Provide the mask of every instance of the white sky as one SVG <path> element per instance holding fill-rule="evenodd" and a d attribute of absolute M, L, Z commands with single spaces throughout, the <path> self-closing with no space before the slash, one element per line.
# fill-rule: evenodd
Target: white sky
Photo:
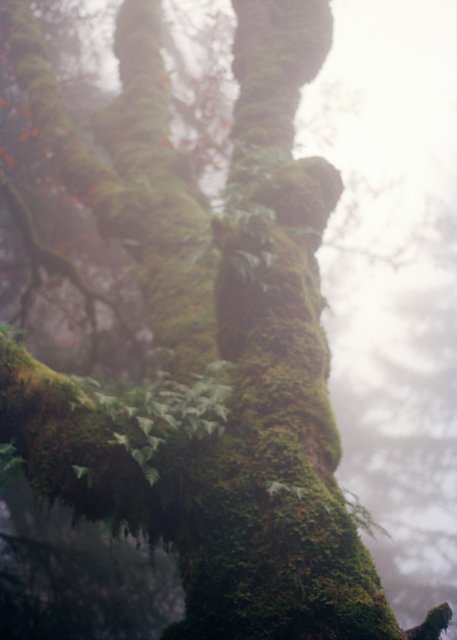
<path fill-rule="evenodd" d="M 318 80 L 303 91 L 303 103 L 297 119 L 298 124 L 316 120 L 316 114 L 321 114 L 323 128 L 331 132 L 331 140 L 322 142 L 319 126 L 315 134 L 304 126 L 296 134 L 301 154 L 321 153 L 338 165 L 347 181 L 354 172 L 360 181 L 366 181 L 381 193 L 361 198 L 360 222 L 352 237 L 344 238 L 347 245 L 367 245 L 376 250 L 411 243 L 411 237 L 421 224 L 430 198 L 443 201 L 456 210 L 457 150 L 457 5 L 453 0 L 334 0 L 335 29 L 334 46 Z M 341 308 L 350 313 L 352 330 L 343 335 L 344 347 L 353 359 L 355 349 L 377 347 L 394 339 L 395 321 L 388 309 L 390 296 L 400 287 L 428 278 L 429 264 L 417 262 L 396 273 L 380 265 L 369 270 L 367 263 L 336 256 L 331 251 L 321 250 L 320 255 L 324 273 L 339 259 L 351 272 L 347 279 L 352 288 Z M 343 203 L 333 219 L 335 224 L 347 204 Z M 330 304 L 334 288 L 327 283 Z M 336 94 L 330 94 L 328 87 L 337 86 Z M 384 188 L 390 183 L 397 185 L 389 191 Z M 331 332 L 331 316 L 328 323 Z"/>
<path fill-rule="evenodd" d="M 455 167 L 456 133 L 456 44 L 457 6 L 454 0 L 343 0 L 335 0 L 333 4 L 335 19 L 335 32 L 333 49 L 315 87 L 332 80 L 340 81 L 346 88 L 357 92 L 361 103 L 359 117 L 339 124 L 334 149 L 335 155 L 343 164 L 359 162 L 374 176 L 394 172 L 414 171 L 421 178 L 436 153 L 441 159 L 443 152 L 452 155 Z"/>
<path fill-rule="evenodd" d="M 397 271 L 376 261 L 370 266 L 368 259 L 323 248 L 319 253 L 323 274 L 323 287 L 333 310 L 324 317 L 333 353 L 332 363 L 336 374 L 350 375 L 355 383 L 372 389 L 384 384 L 371 353 L 383 351 L 415 366 L 437 366 L 441 363 L 421 362 L 413 346 L 406 349 L 412 329 L 393 307 L 393 300 L 413 289 L 426 295 L 435 277 L 446 283 L 446 275 L 435 266 L 433 253 L 426 241 L 421 244 L 416 239 L 424 232 L 426 215 L 445 207 L 457 217 L 457 3 L 453 0 L 334 0 L 335 30 L 334 46 L 317 81 L 303 91 L 303 103 L 296 121 L 304 126 L 297 133 L 298 151 L 304 155 L 322 153 L 339 167 L 347 181 L 355 173 L 360 183 L 368 182 L 375 189 L 371 196 L 362 185 L 357 213 L 359 221 L 342 241 L 348 246 L 371 247 L 374 251 L 405 246 L 408 263 Z M 457 533 L 455 515 L 451 518 L 440 506 L 432 517 L 435 524 Z M 398 433 L 415 429 L 403 412 L 392 426 Z M 336 228 L 352 199 L 346 196 L 332 221 Z M 321 114 L 322 128 L 306 129 L 306 122 L 316 123 L 316 114 Z M 427 511 L 422 522 L 416 515 L 418 525 L 430 526 L 430 515 Z M 436 567 L 436 559 L 430 561 L 423 558 L 423 568 Z M 360 486 L 357 490 L 364 503 L 364 489 Z M 455 489 L 455 475 L 447 480 Z M 439 434 L 440 424 L 432 424 L 432 428 Z M 330 95 L 329 88 L 336 86 L 338 90 Z M 330 141 L 321 136 L 330 131 Z M 396 186 L 385 190 L 390 182 Z"/>

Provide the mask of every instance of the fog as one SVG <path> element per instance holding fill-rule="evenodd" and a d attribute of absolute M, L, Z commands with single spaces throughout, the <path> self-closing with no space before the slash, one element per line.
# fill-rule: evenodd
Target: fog
<path fill-rule="evenodd" d="M 456 289 L 457 229 L 457 67 L 456 4 L 451 0 L 384 0 L 334 0 L 335 32 L 333 49 L 318 79 L 302 92 L 302 103 L 296 117 L 295 157 L 322 155 L 339 167 L 347 189 L 327 231 L 318 257 L 322 273 L 322 286 L 328 305 L 323 318 L 332 351 L 331 393 L 346 452 L 338 474 L 341 484 L 371 514 L 374 537 L 364 534 L 401 624 L 405 627 L 418 623 L 417 614 L 445 601 L 457 612 L 457 410 L 456 403 L 457 357 Z M 166 1 L 171 23 L 183 17 L 176 8 L 192 9 L 192 24 L 180 23 L 181 35 L 175 38 L 198 81 L 205 59 L 205 37 L 195 42 L 194 34 L 207 19 L 208 2 Z M 99 74 L 100 92 L 116 90 L 116 64 L 104 48 L 112 22 L 104 17 L 103 28 L 91 36 L 100 50 L 98 58 L 88 56 L 86 64 Z M 227 120 L 237 90 L 229 69 L 229 39 L 218 50 L 223 95 L 216 107 Z M 220 205 L 217 194 L 223 180 L 227 157 L 223 155 L 199 178 L 216 208 Z M 178 146 L 190 136 L 193 147 L 199 146 L 177 112 L 174 122 L 174 143 Z M 232 34 L 233 20 L 227 1 L 211 2 L 225 16 L 220 25 L 222 35 Z M 182 98 L 191 92 L 175 69 L 174 87 Z M 3 531 L 11 524 L 11 513 L 3 506 Z M 455 623 L 445 637 L 457 638 Z M 175 616 L 181 613 L 180 604 L 172 601 Z M 203 49 L 203 57 L 192 54 L 192 47 Z M 176 591 L 174 568 L 169 579 Z M 147 574 L 148 589 L 154 580 Z M 91 9 L 101 4 L 88 2 Z M 217 140 L 224 147 L 226 139 Z"/>
<path fill-rule="evenodd" d="M 324 289 L 330 305 L 324 319 L 333 354 L 331 389 L 346 451 L 339 474 L 342 485 L 352 489 L 392 538 L 379 535 L 367 542 L 379 564 L 386 585 L 403 620 L 411 623 L 417 599 L 456 602 L 457 541 L 457 426 L 455 345 L 457 341 L 453 292 L 456 284 L 457 210 L 457 162 L 456 5 L 451 2 L 360 2 L 356 0 L 334 1 L 336 28 L 333 50 L 316 83 L 303 91 L 303 102 L 297 118 L 297 154 L 321 153 L 333 159 L 346 178 L 347 192 L 326 234 L 327 243 L 320 252 Z"/>

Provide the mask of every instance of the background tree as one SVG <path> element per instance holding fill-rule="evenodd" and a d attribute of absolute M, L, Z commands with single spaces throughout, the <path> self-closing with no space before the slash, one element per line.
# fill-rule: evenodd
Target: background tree
<path fill-rule="evenodd" d="M 234 47 L 234 72 L 241 85 L 232 132 L 234 151 L 229 177 L 224 218 L 212 224 L 221 259 L 212 252 L 194 261 L 209 223 L 195 185 L 190 184 L 187 162 L 168 142 L 169 83 L 160 54 L 159 3 L 124 2 L 118 17 L 115 51 L 119 59 L 122 93 L 93 121 L 97 140 L 109 155 L 112 164 L 102 164 L 77 132 L 63 108 L 42 40 L 26 2 L 9 0 L 6 5 L 7 36 L 18 85 L 26 89 L 35 126 L 53 157 L 66 190 L 92 211 L 103 234 L 120 239 L 135 257 L 149 321 L 165 365 L 178 382 L 159 382 L 148 388 L 124 390 L 120 398 L 97 392 L 93 396 L 76 383 L 41 366 L 8 338 L 3 339 L 2 437 L 14 438 L 34 488 L 49 497 L 60 496 L 91 519 L 111 515 L 115 530 L 124 520 L 132 531 L 146 530 L 152 543 L 160 536 L 173 543 L 179 554 L 187 607 L 187 619 L 165 632 L 166 638 L 305 638 L 402 638 L 401 632 L 387 604 L 374 569 L 356 534 L 355 523 L 332 476 L 340 457 L 339 442 L 326 391 L 329 352 L 318 321 L 322 306 L 315 255 L 328 216 L 343 189 L 337 171 L 321 158 L 293 161 L 290 154 L 300 84 L 315 77 L 331 45 L 332 19 L 326 2 L 233 3 L 239 21 Z M 125 323 L 117 302 L 81 277 L 74 264 L 40 240 L 33 226 L 33 208 L 10 178 L 2 176 L 6 205 L 20 227 L 32 274 L 27 294 L 39 283 L 41 271 L 58 272 L 81 292 L 92 329 L 91 363 L 98 357 L 97 306 L 110 307 L 126 336 Z M 215 375 L 215 365 L 192 385 L 188 383 L 215 356 L 215 335 L 223 358 L 232 362 L 232 400 L 227 406 L 228 383 Z M 435 638 L 449 622 L 449 608 L 444 605 L 432 613 L 425 628 L 434 627 Z M 210 303 L 217 262 L 215 315 Z"/>
<path fill-rule="evenodd" d="M 455 467 L 453 463 L 456 447 L 455 428 L 453 360 L 454 304 L 446 292 L 452 290 L 455 237 L 454 212 L 440 206 L 431 226 L 422 231 L 424 246 L 421 261 L 425 275 L 423 281 L 401 291 L 393 304 L 400 306 L 402 321 L 393 340 L 397 346 L 395 356 L 387 348 L 376 355 L 374 373 L 366 383 L 342 372 L 333 384 L 333 397 L 346 434 L 346 449 L 352 464 L 342 464 L 340 479 L 344 486 L 360 486 L 364 504 L 371 504 L 377 520 L 381 520 L 392 535 L 392 539 L 380 538 L 371 547 L 379 566 L 383 568 L 384 582 L 403 618 L 410 621 L 419 602 L 426 607 L 433 590 L 437 594 L 446 593 L 450 603 L 455 601 L 455 566 L 457 561 L 452 541 L 455 536 Z M 367 438 L 375 454 L 367 458 Z M 399 478 L 395 484 L 389 481 L 389 477 Z M 349 393 L 352 399 L 351 403 L 345 401 Z"/>

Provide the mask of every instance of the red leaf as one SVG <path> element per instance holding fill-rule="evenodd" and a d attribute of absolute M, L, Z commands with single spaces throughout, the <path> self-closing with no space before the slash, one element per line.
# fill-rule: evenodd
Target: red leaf
<path fill-rule="evenodd" d="M 0 147 L 0 157 L 2 157 L 7 164 L 10 169 L 14 164 L 14 158 L 9 154 L 8 150 L 4 147 Z"/>

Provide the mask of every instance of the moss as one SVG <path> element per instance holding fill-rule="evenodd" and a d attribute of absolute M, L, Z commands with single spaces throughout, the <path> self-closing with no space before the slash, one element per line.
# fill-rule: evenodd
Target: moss
<path fill-rule="evenodd" d="M 165 179 L 171 174 L 170 167 L 174 153 L 168 142 L 169 109 L 171 93 L 161 54 L 161 19 L 159 2 L 127 1 L 123 3 L 118 15 L 114 50 L 119 59 L 119 68 L 123 89 L 122 94 L 107 108 L 94 119 L 94 128 L 98 139 L 109 151 L 121 175 L 130 176 L 141 174 L 152 184 L 157 184 L 157 179 Z"/>
<path fill-rule="evenodd" d="M 167 640 L 349 640 L 401 640 L 401 632 L 387 603 L 372 562 L 359 539 L 333 475 L 342 452 L 326 386 L 329 369 L 329 349 L 319 321 L 322 304 L 313 243 L 302 242 L 296 228 L 309 228 L 319 238 L 342 190 L 338 172 L 321 158 L 295 162 L 272 152 L 289 146 L 293 133 L 292 123 L 300 83 L 313 78 L 324 58 L 331 40 L 331 20 L 327 2 L 270 3 L 268 10 L 276 13 L 269 17 L 262 3 L 233 2 L 239 19 L 234 68 L 241 84 L 234 126 L 236 148 L 228 192 L 235 192 L 235 212 L 241 207 L 249 221 L 216 221 L 213 226 L 216 243 L 222 254 L 216 284 L 216 306 L 219 350 L 223 358 L 236 361 L 234 403 L 229 427 L 222 439 L 199 443 L 182 465 L 186 468 L 178 484 L 173 477 L 164 478 L 168 496 L 175 492 L 174 510 L 183 515 L 171 535 L 178 550 L 187 604 L 187 619 L 163 634 Z M 274 209 L 279 225 L 258 215 L 259 204 Z M 182 468 L 176 460 L 163 467 Z"/>
<path fill-rule="evenodd" d="M 281 66 L 281 79 L 284 84 L 301 84 L 312 81 L 320 69 L 327 55 L 331 45 L 333 28 L 333 21 L 328 2 L 317 0 L 294 0 L 288 3 L 272 3 L 266 11 L 262 5 L 250 6 L 241 0 L 233 0 L 233 6 L 239 22 L 234 45 L 234 60 L 233 67 L 235 75 L 243 84 L 251 72 L 259 66 L 259 61 L 263 59 L 268 48 L 264 43 L 268 40 L 269 45 L 273 39 L 275 56 Z"/>
<path fill-rule="evenodd" d="M 113 425 L 107 417 L 79 404 L 71 417 L 67 412 L 72 393 L 66 382 L 51 379 L 10 345 L 12 355 L 0 372 L 2 384 L 1 427 L 5 438 L 15 431 L 20 450 L 27 455 L 30 476 L 38 490 L 67 499 L 92 518 L 109 513 L 171 540 L 178 551 L 187 602 L 187 619 L 164 634 L 170 640 L 401 640 L 401 633 L 383 595 L 376 571 L 359 538 L 332 474 L 340 457 L 340 444 L 326 389 L 329 361 L 328 347 L 318 321 L 322 305 L 317 266 L 311 251 L 299 241 L 296 226 L 309 226 L 320 235 L 339 188 L 336 173 L 321 160 L 315 160 L 271 164 L 267 180 L 256 167 L 235 185 L 236 169 L 231 174 L 232 185 L 249 216 L 263 203 L 274 207 L 279 225 L 269 222 L 244 226 L 233 221 L 214 226 L 222 257 L 216 287 L 218 338 L 222 357 L 235 361 L 233 411 L 224 436 L 192 441 L 179 432 L 156 457 L 162 475 L 156 491 L 148 486 L 135 462 L 121 448 L 109 445 Z M 159 0 L 126 0 L 118 17 L 116 43 L 124 94 L 98 119 L 98 135 L 127 184 L 122 186 L 113 170 L 99 174 L 82 150 L 73 145 L 71 126 L 62 119 L 63 136 L 52 127 L 51 113 L 61 121 L 59 97 L 38 52 L 40 47 L 17 47 L 24 79 L 49 140 L 60 149 L 69 184 L 83 183 L 102 218 L 115 228 L 125 230 L 129 221 L 139 221 L 136 231 L 147 245 L 141 267 L 152 327 L 160 345 L 176 347 L 175 374 L 184 379 L 212 355 L 215 331 L 210 283 L 215 270 L 213 257 L 196 262 L 200 234 L 208 225 L 207 217 L 175 170 L 181 161 L 167 143 L 168 85 L 160 55 Z M 250 158 L 260 149 L 269 152 L 290 147 L 300 84 L 316 76 L 331 43 L 332 21 L 327 0 L 261 3 L 237 0 L 233 3 L 239 19 L 234 68 L 241 85 L 234 126 L 237 163 Z M 72 464 L 87 466 L 94 473 L 91 488 L 72 473 Z M 15 8 L 27 6 L 22 0 L 7 0 L 9 13 L 20 20 Z M 96 172 L 91 185 L 87 171 Z"/>
<path fill-rule="evenodd" d="M 447 603 L 443 603 L 429 611 L 425 620 L 422 624 L 406 632 L 406 637 L 410 640 L 439 640 L 442 636 L 442 630 L 446 631 L 448 628 L 452 618 L 452 611 Z"/>
<path fill-rule="evenodd" d="M 168 143 L 170 88 L 160 52 L 160 2 L 128 1 L 124 3 L 118 17 L 115 49 L 119 59 L 124 92 L 94 121 L 98 139 L 108 149 L 118 174 L 100 162 L 94 153 L 86 148 L 63 110 L 58 87 L 47 59 L 42 37 L 36 27 L 27 2 L 7 2 L 8 17 L 17 32 L 13 44 L 18 80 L 28 92 L 33 116 L 45 142 L 55 151 L 61 174 L 67 187 L 92 208 L 104 234 L 130 238 L 148 245 L 142 269 L 151 324 L 156 335 L 156 344 L 177 350 L 184 355 L 175 359 L 174 372 L 182 371 L 189 377 L 203 362 L 214 358 L 215 348 L 211 289 L 214 276 L 214 262 L 193 265 L 194 257 L 200 249 L 199 236 L 208 224 L 208 217 L 196 200 L 194 190 L 186 185 L 185 159 L 174 151 Z"/>
<path fill-rule="evenodd" d="M 218 441 L 200 444 L 187 462 L 180 490 L 176 492 L 176 510 L 185 515 L 172 536 L 178 549 L 187 601 L 187 620 L 171 628 L 165 639 L 234 640 L 326 639 L 343 640 L 400 640 L 402 635 L 387 604 L 372 561 L 360 541 L 332 474 L 340 458 L 340 443 L 325 384 L 328 367 L 328 351 L 319 323 L 320 308 L 313 262 L 280 228 L 270 228 L 275 260 L 263 275 L 265 288 L 241 281 L 230 259 L 239 248 L 257 250 L 233 223 L 215 225 L 223 255 L 217 287 L 218 319 L 222 356 L 237 361 L 232 419 L 226 435 Z M 268 493 L 273 482 L 280 488 Z"/>
<path fill-rule="evenodd" d="M 174 150 L 168 142 L 170 89 L 161 54 L 160 2 L 125 1 L 118 15 L 115 48 L 119 61 L 123 93 L 93 121 L 98 141 L 108 150 L 119 173 L 128 178 L 132 186 L 127 191 L 129 212 L 134 219 L 143 218 L 145 231 L 142 238 L 147 246 L 141 268 L 147 309 L 156 344 L 172 350 L 177 354 L 166 365 L 176 377 L 187 380 L 205 364 L 216 357 L 215 346 L 215 323 L 212 299 L 212 289 L 215 271 L 215 260 L 211 253 L 206 261 L 196 259 L 201 251 L 201 238 L 209 233 L 209 217 L 198 202 L 196 190 L 186 183 L 185 157 Z"/>
<path fill-rule="evenodd" d="M 19 452 L 26 459 L 26 472 L 36 492 L 52 500 L 59 498 L 72 505 L 76 512 L 94 520 L 109 516 L 116 522 L 127 521 L 132 529 L 151 529 L 151 512 L 159 513 L 158 503 L 140 468 L 122 447 L 112 445 L 114 425 L 109 417 L 98 409 L 92 401 L 67 377 L 52 370 L 38 362 L 22 347 L 0 335 L 0 344 L 2 359 L 0 370 L 0 441 L 13 439 Z M 79 480 L 72 465 L 88 468 L 88 477 Z"/>
<path fill-rule="evenodd" d="M 237 1 L 233 4 L 239 23 L 234 45 L 234 72 L 241 85 L 240 97 L 236 106 L 233 134 L 235 140 L 290 149 L 294 136 L 293 120 L 298 103 L 300 85 L 311 81 L 320 69 L 331 45 L 333 24 L 328 4 L 319 0 L 309 0 L 305 2 L 296 0 L 288 4 L 272 3 L 266 8 L 260 4 Z"/>
<path fill-rule="evenodd" d="M 34 124 L 39 130 L 43 144 L 49 147 L 56 155 L 56 167 L 60 172 L 68 189 L 88 205 L 95 204 L 93 210 L 106 234 L 132 238 L 132 234 L 138 239 L 143 236 L 144 228 L 136 223 L 125 204 L 120 206 L 115 195 L 122 194 L 123 188 L 115 172 L 102 164 L 93 152 L 88 149 L 67 116 L 63 107 L 59 89 L 48 59 L 46 45 L 26 0 L 6 0 L 3 10 L 13 32 L 11 39 L 12 53 L 18 85 L 27 91 Z M 100 194 L 110 194 L 109 198 L 97 198 L 92 202 L 92 195 L 96 192 Z"/>
<path fill-rule="evenodd" d="M 252 195 L 253 200 L 274 209 L 279 223 L 286 227 L 292 227 L 292 233 L 301 228 L 304 232 L 304 236 L 310 248 L 317 250 L 330 213 L 335 209 L 344 188 L 339 173 L 332 165 L 322 158 L 316 157 L 311 157 L 292 162 L 277 169 L 269 180 L 257 186 Z"/>
<path fill-rule="evenodd" d="M 298 439 L 287 425 L 266 430 L 259 415 L 255 430 L 251 416 L 244 435 L 227 434 L 222 440 L 195 449 L 181 480 L 184 490 L 178 499 L 181 512 L 187 515 L 173 536 L 180 555 L 181 570 L 186 591 L 188 615 L 185 622 L 173 627 L 164 638 L 211 639 L 232 640 L 237 637 L 250 640 L 267 640 L 316 638 L 397 640 L 401 638 L 392 614 L 387 606 L 375 571 L 344 509 L 342 499 L 334 485 L 324 486 L 312 466 L 301 452 Z M 273 477 L 302 488 L 300 498 L 290 492 L 269 496 L 266 490 L 267 482 Z"/>

